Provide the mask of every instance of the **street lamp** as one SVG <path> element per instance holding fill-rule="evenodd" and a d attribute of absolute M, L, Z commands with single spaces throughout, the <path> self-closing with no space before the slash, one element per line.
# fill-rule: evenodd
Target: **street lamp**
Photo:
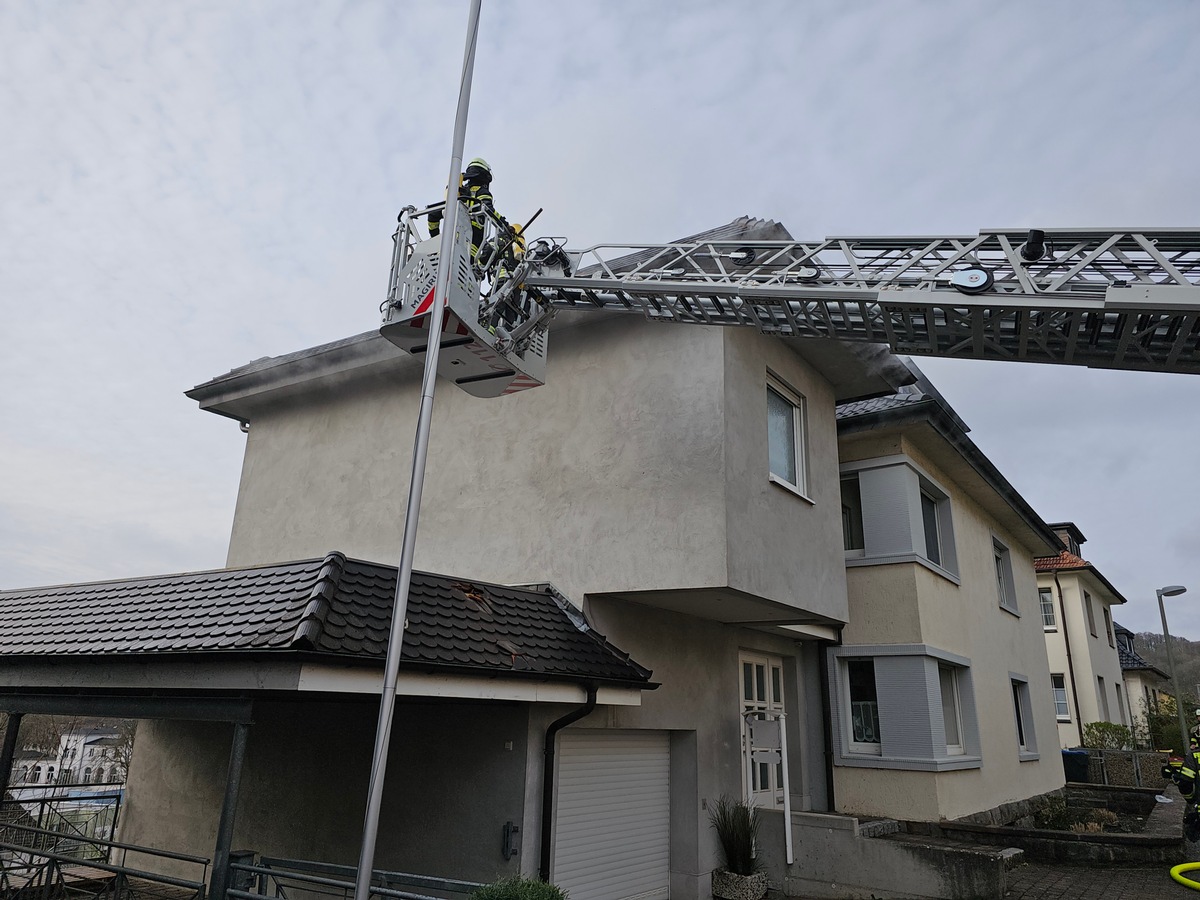
<path fill-rule="evenodd" d="M 1163 630 L 1164 641 L 1167 654 L 1167 659 L 1176 698 L 1177 715 L 1180 728 L 1182 748 L 1181 754 L 1184 759 L 1188 760 L 1190 749 L 1188 739 L 1188 730 L 1183 711 L 1183 699 L 1171 650 L 1170 638 L 1163 600 L 1163 596 L 1177 596 L 1186 592 L 1186 587 L 1179 585 L 1169 585 L 1156 590 Z"/>

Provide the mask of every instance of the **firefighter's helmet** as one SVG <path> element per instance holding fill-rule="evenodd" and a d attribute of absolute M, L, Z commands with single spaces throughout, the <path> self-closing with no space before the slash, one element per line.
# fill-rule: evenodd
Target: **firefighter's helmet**
<path fill-rule="evenodd" d="M 490 182 L 492 178 L 492 170 L 488 163 L 482 158 L 477 157 L 470 160 L 464 174 L 468 180 L 478 180 Z"/>

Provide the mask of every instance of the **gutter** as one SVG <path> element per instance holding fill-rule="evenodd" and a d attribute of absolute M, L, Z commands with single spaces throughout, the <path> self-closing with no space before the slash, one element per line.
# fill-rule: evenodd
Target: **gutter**
<path fill-rule="evenodd" d="M 548 883 L 550 880 L 555 761 L 555 742 L 557 734 L 561 729 L 587 716 L 597 707 L 597 689 L 595 685 L 587 684 L 587 698 L 583 706 L 579 707 L 551 723 L 546 729 L 543 770 L 539 876 L 541 880 Z"/>

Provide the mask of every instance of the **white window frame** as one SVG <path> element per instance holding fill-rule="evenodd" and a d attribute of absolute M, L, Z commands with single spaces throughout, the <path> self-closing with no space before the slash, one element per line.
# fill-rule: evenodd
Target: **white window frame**
<path fill-rule="evenodd" d="M 1018 673 L 1009 672 L 1019 758 L 1022 762 L 1039 759 L 1029 686 L 1027 677 Z"/>
<path fill-rule="evenodd" d="M 917 469 L 920 499 L 918 513 L 921 523 L 921 544 L 924 549 L 922 556 L 925 562 L 937 571 L 951 574 L 957 582 L 958 574 L 958 566 L 953 527 L 953 519 L 951 499 L 948 493 L 921 471 Z M 924 500 L 929 499 L 933 504 L 938 560 L 930 556 L 928 543 L 929 539 L 926 523 Z"/>
<path fill-rule="evenodd" d="M 1057 617 L 1054 605 L 1053 592 L 1051 588 L 1038 588 L 1039 600 L 1039 604 L 1042 616 L 1043 624 L 1043 628 L 1045 632 L 1057 632 Z"/>
<path fill-rule="evenodd" d="M 920 491 L 920 508 L 924 554 L 928 561 L 939 567 L 944 567 L 942 562 L 945 558 L 943 537 L 944 525 L 940 499 L 922 483 Z M 932 528 L 933 546 L 931 550 L 930 520 L 927 516 L 927 500 L 932 512 Z"/>
<path fill-rule="evenodd" d="M 870 657 L 854 657 L 845 659 L 844 671 L 847 702 L 848 706 L 846 720 L 846 745 L 850 753 L 878 756 L 882 756 L 882 736 L 879 718 L 878 682 L 875 681 L 874 719 L 878 741 L 861 741 L 856 739 L 854 733 L 854 709 L 855 701 L 851 691 L 850 674 L 850 667 L 852 663 L 871 663 L 872 678 L 875 679 L 875 659 Z"/>
<path fill-rule="evenodd" d="M 1070 708 L 1065 675 L 1061 673 L 1051 673 L 1052 691 L 1055 706 L 1056 718 L 1058 722 L 1070 722 Z"/>
<path fill-rule="evenodd" d="M 1085 615 L 1091 636 L 1098 637 L 1094 613 L 1094 605 L 1090 594 L 1086 589 L 1083 593 L 1083 601 L 1085 609 Z"/>
<path fill-rule="evenodd" d="M 740 652 L 738 672 L 742 742 L 742 763 L 743 797 L 748 793 L 758 808 L 783 808 L 782 765 L 772 766 L 762 763 L 752 766 L 748 765 L 747 756 L 750 746 L 746 715 L 752 713 L 764 713 L 775 715 L 785 714 L 783 661 L 781 657 L 751 652 Z M 751 697 L 747 697 L 746 666 L 751 668 Z M 763 695 L 759 697 L 757 674 L 761 668 L 762 674 Z M 745 784 L 749 771 L 754 786 Z M 762 785 L 764 773 L 766 784 Z"/>
<path fill-rule="evenodd" d="M 946 752 L 948 756 L 956 756 L 965 754 L 964 732 L 959 695 L 958 674 L 959 667 L 940 662 L 938 666 L 940 697 L 942 702 L 943 724 L 946 740 Z M 951 743 L 948 724 L 946 721 L 948 712 L 952 716 L 954 729 L 958 737 L 957 743 Z M 951 703 L 947 711 L 947 692 Z M 947 691 L 947 675 L 949 683 Z"/>
<path fill-rule="evenodd" d="M 861 486 L 857 472 L 841 475 L 839 483 L 842 513 L 843 545 L 847 557 L 865 557 L 865 526 L 862 507 Z M 846 503 L 846 487 L 851 483 L 856 496 L 851 499 L 857 502 Z M 860 546 L 851 546 L 856 542 Z"/>
<path fill-rule="evenodd" d="M 993 555 L 999 604 L 1002 608 L 1011 613 L 1019 615 L 1011 555 L 1010 551 L 1007 545 L 997 537 L 992 535 Z"/>
<path fill-rule="evenodd" d="M 1102 609 L 1104 620 L 1106 633 L 1109 646 L 1115 648 L 1114 633 L 1112 619 L 1110 610 L 1107 605 L 1102 604 Z"/>
<path fill-rule="evenodd" d="M 769 481 L 811 502 L 809 495 L 808 480 L 807 402 L 805 397 L 773 375 L 768 373 L 766 384 L 768 395 L 767 420 L 768 434 L 768 463 Z M 769 396 L 772 393 L 791 407 L 792 430 L 792 466 L 795 471 L 795 481 L 790 480 L 786 475 L 775 472 L 770 460 L 771 451 L 770 430 L 770 409 Z"/>

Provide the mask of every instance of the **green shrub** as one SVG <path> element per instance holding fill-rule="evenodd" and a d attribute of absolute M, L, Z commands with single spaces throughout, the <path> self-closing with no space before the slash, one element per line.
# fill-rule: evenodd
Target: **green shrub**
<path fill-rule="evenodd" d="M 567 900 L 567 893 L 554 885 L 535 879 L 530 879 L 514 876 L 483 887 L 471 894 L 472 900 Z"/>
<path fill-rule="evenodd" d="M 714 803 L 709 815 L 710 823 L 716 832 L 724 857 L 726 869 L 735 874 L 748 876 L 756 873 L 762 866 L 754 856 L 754 849 L 760 821 L 755 810 L 742 801 L 723 796 Z"/>
<path fill-rule="evenodd" d="M 1127 726 L 1110 722 L 1089 722 L 1084 728 L 1082 745 L 1086 748 L 1119 750 L 1130 749 L 1133 745 L 1133 734 Z"/>
<path fill-rule="evenodd" d="M 1066 830 L 1075 822 L 1075 817 L 1068 809 L 1065 798 L 1058 795 L 1049 799 L 1044 806 L 1035 813 L 1034 818 L 1036 827 L 1045 829 Z"/>

